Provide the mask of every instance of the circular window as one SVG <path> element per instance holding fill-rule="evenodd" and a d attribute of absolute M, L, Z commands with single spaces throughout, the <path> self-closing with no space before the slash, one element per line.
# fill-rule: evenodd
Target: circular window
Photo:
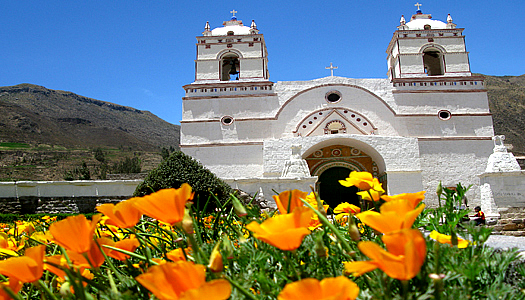
<path fill-rule="evenodd" d="M 225 116 L 221 118 L 221 122 L 222 124 L 227 126 L 232 124 L 234 120 L 233 117 L 229 116 Z"/>
<path fill-rule="evenodd" d="M 335 103 L 341 100 L 342 96 L 340 92 L 338 91 L 330 91 L 325 95 L 325 99 L 329 102 L 331 103 Z"/>
<path fill-rule="evenodd" d="M 440 110 L 438 113 L 438 115 L 439 119 L 443 120 L 447 120 L 451 118 L 451 114 L 450 111 L 446 110 Z"/>

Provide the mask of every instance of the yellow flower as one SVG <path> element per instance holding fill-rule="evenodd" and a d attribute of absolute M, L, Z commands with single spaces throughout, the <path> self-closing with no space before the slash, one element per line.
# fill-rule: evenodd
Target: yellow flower
<path fill-rule="evenodd" d="M 372 189 L 365 191 L 357 192 L 356 194 L 360 195 L 362 199 L 372 201 L 379 201 L 381 196 L 384 192 L 385 191 L 381 188 L 379 189 L 378 187 L 378 190 Z M 373 198 L 370 197 L 370 193 L 371 194 Z"/>
<path fill-rule="evenodd" d="M 136 280 L 161 300 L 166 299 L 178 300 L 176 299 L 193 300 L 203 299 L 210 300 L 220 300 L 229 299 L 231 292 L 231 287 L 228 281 L 221 279 L 214 280 L 207 282 L 205 280 L 205 266 L 183 261 L 173 263 L 170 262 L 151 267 L 147 272 L 136 277 Z"/>
<path fill-rule="evenodd" d="M 183 183 L 179 189 L 164 189 L 140 198 L 132 198 L 135 206 L 136 207 L 145 214 L 160 221 L 165 222 L 170 224 L 174 224 L 182 221 L 184 216 L 185 204 L 193 199 L 193 194 L 190 185 Z"/>
<path fill-rule="evenodd" d="M 355 186 L 361 190 L 368 190 L 373 189 L 377 191 L 384 191 L 381 186 L 381 183 L 379 183 L 378 179 L 373 177 L 371 173 L 367 172 L 362 172 L 352 171 L 349 176 L 349 177 L 344 180 L 339 180 L 340 184 L 346 187 Z"/>
<path fill-rule="evenodd" d="M 400 199 L 384 203 L 380 208 L 380 213 L 373 211 L 367 211 L 356 215 L 363 223 L 383 233 L 389 233 L 403 229 L 410 228 L 417 217 L 425 207 L 424 204 L 413 210 L 412 204 L 406 200 Z"/>
<path fill-rule="evenodd" d="M 410 202 L 411 203 L 413 208 L 416 208 L 419 203 L 425 198 L 424 193 L 425 195 L 426 191 L 419 191 L 421 192 L 413 193 L 407 193 L 399 194 L 391 196 L 385 195 L 381 196 L 381 199 L 385 200 L 386 202 L 390 202 L 396 200 L 403 199 Z"/>
<path fill-rule="evenodd" d="M 449 235 L 442 234 L 434 230 L 430 233 L 429 237 L 443 244 L 448 244 L 452 245 L 452 237 Z M 468 246 L 469 242 L 459 237 L 457 237 L 458 242 L 457 247 L 460 248 L 465 248 Z"/>
<path fill-rule="evenodd" d="M 223 268 L 223 261 L 222 256 L 219 250 L 220 242 L 218 242 L 214 247 L 210 256 L 208 268 L 213 272 L 215 273 L 222 272 Z"/>
<path fill-rule="evenodd" d="M 278 296 L 277 300 L 351 300 L 356 299 L 359 293 L 359 287 L 352 281 L 346 277 L 342 276 L 338 276 L 340 277 L 326 278 L 320 281 L 313 278 L 309 278 L 287 284 Z"/>
<path fill-rule="evenodd" d="M 266 220 L 260 224 L 254 221 L 246 226 L 247 229 L 253 232 L 254 237 L 282 250 L 296 250 L 301 244 L 303 239 L 306 235 L 310 234 L 310 230 L 307 228 L 311 219 L 312 210 L 306 207 L 296 207 L 291 214 L 287 214 L 279 215 Z"/>
<path fill-rule="evenodd" d="M 357 277 L 363 274 L 378 268 L 385 272 L 389 277 L 400 280 L 408 280 L 416 276 L 424 262 L 426 255 L 426 240 L 418 229 L 406 229 L 382 236 L 382 240 L 386 245 L 388 252 L 375 243 L 370 241 L 361 242 L 357 245 L 361 252 L 372 260 L 368 261 L 344 262 L 345 272 Z"/>
<path fill-rule="evenodd" d="M 274 194 L 273 198 L 275 201 L 279 211 L 282 214 L 286 214 L 293 211 L 297 207 L 302 207 L 303 203 L 300 199 L 306 199 L 308 193 L 296 189 L 291 191 L 285 191 L 276 196 Z M 314 207 L 318 207 L 316 203 Z"/>

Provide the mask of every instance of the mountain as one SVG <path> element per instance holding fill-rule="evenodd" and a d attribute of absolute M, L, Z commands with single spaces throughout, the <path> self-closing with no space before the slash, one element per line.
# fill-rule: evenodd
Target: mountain
<path fill-rule="evenodd" d="M 496 135 L 505 135 L 506 138 L 504 143 L 507 145 L 512 145 L 511 151 L 517 156 L 525 156 L 525 142 L 524 138 L 525 128 L 525 74 L 520 76 L 494 76 L 482 75 L 485 79 L 485 85 L 488 90 L 489 107 L 492 113 L 494 129 Z"/>
<path fill-rule="evenodd" d="M 127 147 L 135 150 L 152 151 L 157 151 L 162 147 L 169 147 L 178 148 L 180 137 L 180 126 L 171 124 L 161 119 L 149 112 L 77 95 L 71 92 L 53 90 L 40 86 L 29 84 L 21 84 L 16 86 L 0 87 L 0 142 L 12 142 L 32 144 L 58 145 L 68 148 L 94 148 L 98 147 L 109 148 Z"/>

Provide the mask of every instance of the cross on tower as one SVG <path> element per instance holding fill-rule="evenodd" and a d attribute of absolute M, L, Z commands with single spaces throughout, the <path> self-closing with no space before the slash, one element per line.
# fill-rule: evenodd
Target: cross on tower
<path fill-rule="evenodd" d="M 232 17 L 235 17 L 235 14 L 239 11 L 233 10 L 229 12 L 232 13 Z"/>
<path fill-rule="evenodd" d="M 333 76 L 333 71 L 334 69 L 338 69 L 338 68 L 337 66 L 333 66 L 332 63 L 331 61 L 330 66 L 331 67 L 325 67 L 325 69 L 330 69 L 332 78 L 334 75 Z"/>
<path fill-rule="evenodd" d="M 416 6 L 418 11 L 419 11 L 421 6 L 423 5 L 421 4 L 419 4 L 418 2 L 413 6 Z"/>

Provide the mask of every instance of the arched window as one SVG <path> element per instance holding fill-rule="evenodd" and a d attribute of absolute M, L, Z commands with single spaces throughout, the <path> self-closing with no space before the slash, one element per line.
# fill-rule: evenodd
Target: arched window
<path fill-rule="evenodd" d="M 428 76 L 433 76 L 444 75 L 443 56 L 442 52 L 435 48 L 428 48 L 423 51 L 423 61 L 425 72 Z"/>
<path fill-rule="evenodd" d="M 240 65 L 239 58 L 236 54 L 232 53 L 229 53 L 222 57 L 220 62 L 221 70 L 220 78 L 222 82 L 223 81 L 237 80 L 239 79 L 240 71 Z"/>

